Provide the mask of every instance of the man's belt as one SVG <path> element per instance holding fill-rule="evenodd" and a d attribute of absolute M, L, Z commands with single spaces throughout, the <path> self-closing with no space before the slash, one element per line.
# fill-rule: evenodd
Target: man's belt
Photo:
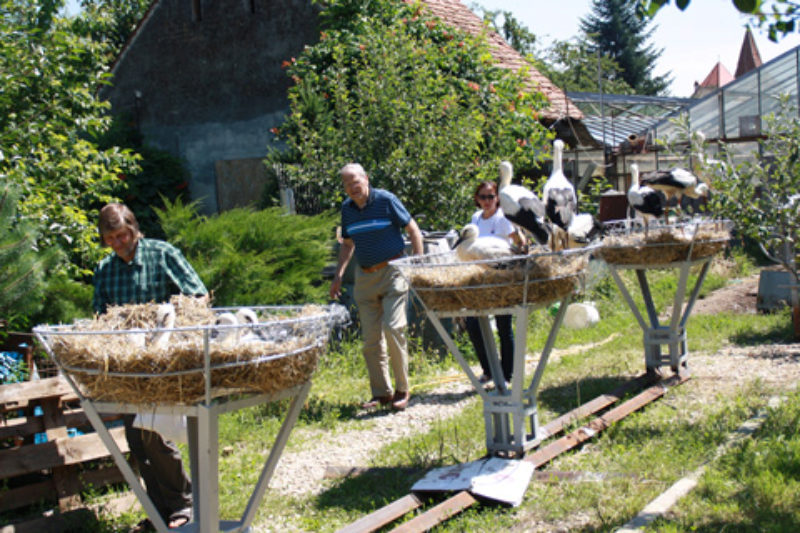
<path fill-rule="evenodd" d="M 404 255 L 401 253 L 384 261 L 376 264 L 369 267 L 362 267 L 362 271 L 365 273 L 373 273 L 378 271 L 382 269 L 387 266 L 388 266 L 389 262 L 399 258 Z"/>

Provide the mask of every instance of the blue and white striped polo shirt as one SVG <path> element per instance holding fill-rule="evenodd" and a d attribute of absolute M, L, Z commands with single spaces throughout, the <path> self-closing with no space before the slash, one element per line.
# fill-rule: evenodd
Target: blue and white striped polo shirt
<path fill-rule="evenodd" d="M 401 230 L 411 221 L 411 216 L 397 197 L 390 192 L 380 189 L 370 187 L 369 199 L 362 210 L 349 197 L 342 205 L 341 216 L 343 237 L 352 239 L 355 245 L 355 256 L 362 267 L 367 268 L 396 256 L 404 251 L 404 242 Z"/>

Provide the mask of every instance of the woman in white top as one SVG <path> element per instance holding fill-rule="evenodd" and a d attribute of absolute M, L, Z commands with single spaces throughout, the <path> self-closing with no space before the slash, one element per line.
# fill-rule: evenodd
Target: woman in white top
<path fill-rule="evenodd" d="M 479 184 L 475 191 L 474 198 L 475 203 L 480 209 L 472 215 L 471 222 L 479 227 L 479 237 L 493 237 L 510 240 L 517 245 L 523 245 L 519 235 L 510 221 L 506 219 L 500 207 L 496 183 L 484 181 Z M 495 320 L 500 341 L 501 367 L 506 381 L 510 381 L 513 369 L 514 337 L 511 315 L 496 315 Z M 474 317 L 466 317 L 466 328 L 481 366 L 483 374 L 480 378 L 481 383 L 487 383 L 491 378 L 491 374 L 485 347 L 481 333 L 478 319 Z"/>

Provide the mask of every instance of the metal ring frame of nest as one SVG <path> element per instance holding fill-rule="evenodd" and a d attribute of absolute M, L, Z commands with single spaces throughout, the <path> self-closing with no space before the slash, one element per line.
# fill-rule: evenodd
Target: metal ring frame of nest
<path fill-rule="evenodd" d="M 176 328 L 156 328 L 148 318 L 157 304 L 136 304 L 115 307 L 91 321 L 84 320 L 68 326 L 37 326 L 34 331 L 49 353 L 61 368 L 81 385 L 86 397 L 92 400 L 139 404 L 192 404 L 214 397 L 240 392 L 271 393 L 291 388 L 309 380 L 326 348 L 331 328 L 348 320 L 347 311 L 341 306 L 255 306 L 247 308 L 259 314 L 257 323 L 215 326 L 216 317 L 222 313 L 235 311 L 242 308 L 191 309 L 193 325 L 181 324 L 179 309 Z M 166 333 L 171 337 L 165 347 L 145 346 L 133 341 L 137 335 L 151 336 Z M 141 323 L 141 326 L 119 329 L 119 324 Z M 233 341 L 221 340 L 221 336 L 234 333 Z"/>
<path fill-rule="evenodd" d="M 457 260 L 455 252 L 406 257 L 393 262 L 428 309 L 435 311 L 482 310 L 532 304 L 543 306 L 572 294 L 582 280 L 589 256 L 596 248 L 591 246 L 555 252 L 537 253 L 494 259 L 465 262 Z"/>
<path fill-rule="evenodd" d="M 730 241 L 732 224 L 730 220 L 696 220 L 667 225 L 651 224 L 646 231 L 639 219 L 614 221 L 606 223 L 607 234 L 595 255 L 610 264 L 631 266 L 638 265 L 649 267 L 705 259 L 719 252 Z"/>

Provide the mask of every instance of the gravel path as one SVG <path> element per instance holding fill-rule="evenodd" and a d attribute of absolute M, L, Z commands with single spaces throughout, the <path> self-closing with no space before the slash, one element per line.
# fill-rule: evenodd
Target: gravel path
<path fill-rule="evenodd" d="M 364 411 L 358 415 L 363 421 L 363 428 L 326 436 L 321 439 L 310 431 L 305 434 L 301 430 L 297 436 L 308 445 L 300 452 L 286 452 L 282 455 L 270 484 L 270 489 L 293 495 L 316 494 L 322 491 L 324 476 L 327 467 L 365 467 L 369 465 L 371 456 L 382 447 L 394 441 L 432 429 L 436 422 L 452 417 L 462 411 L 469 401 L 477 401 L 477 395 L 465 375 L 462 380 L 451 381 L 423 394 L 412 395 L 409 405 L 405 411 L 395 412 L 390 410 Z"/>
<path fill-rule="evenodd" d="M 387 444 L 406 437 L 431 430 L 438 421 L 447 419 L 460 413 L 469 402 L 479 401 L 477 394 L 464 373 L 455 373 L 444 377 L 441 385 L 424 393 L 413 395 L 407 409 L 402 412 L 394 412 L 390 410 L 364 411 L 359 416 L 364 423 L 362 428 L 320 438 L 311 431 L 299 431 L 296 436 L 302 442 L 306 442 L 304 449 L 298 452 L 283 452 L 270 483 L 270 489 L 286 494 L 301 495 L 320 493 L 324 487 L 324 476 L 327 468 L 368 467 L 373 454 Z M 562 350 L 553 350 L 549 359 L 550 363 L 563 356 L 586 350 L 611 341 L 619 335 L 615 334 L 604 340 L 588 345 L 573 346 Z M 536 359 L 529 355 L 527 361 L 529 369 L 536 363 Z M 472 370 L 478 374 L 481 370 L 476 366 Z"/>

